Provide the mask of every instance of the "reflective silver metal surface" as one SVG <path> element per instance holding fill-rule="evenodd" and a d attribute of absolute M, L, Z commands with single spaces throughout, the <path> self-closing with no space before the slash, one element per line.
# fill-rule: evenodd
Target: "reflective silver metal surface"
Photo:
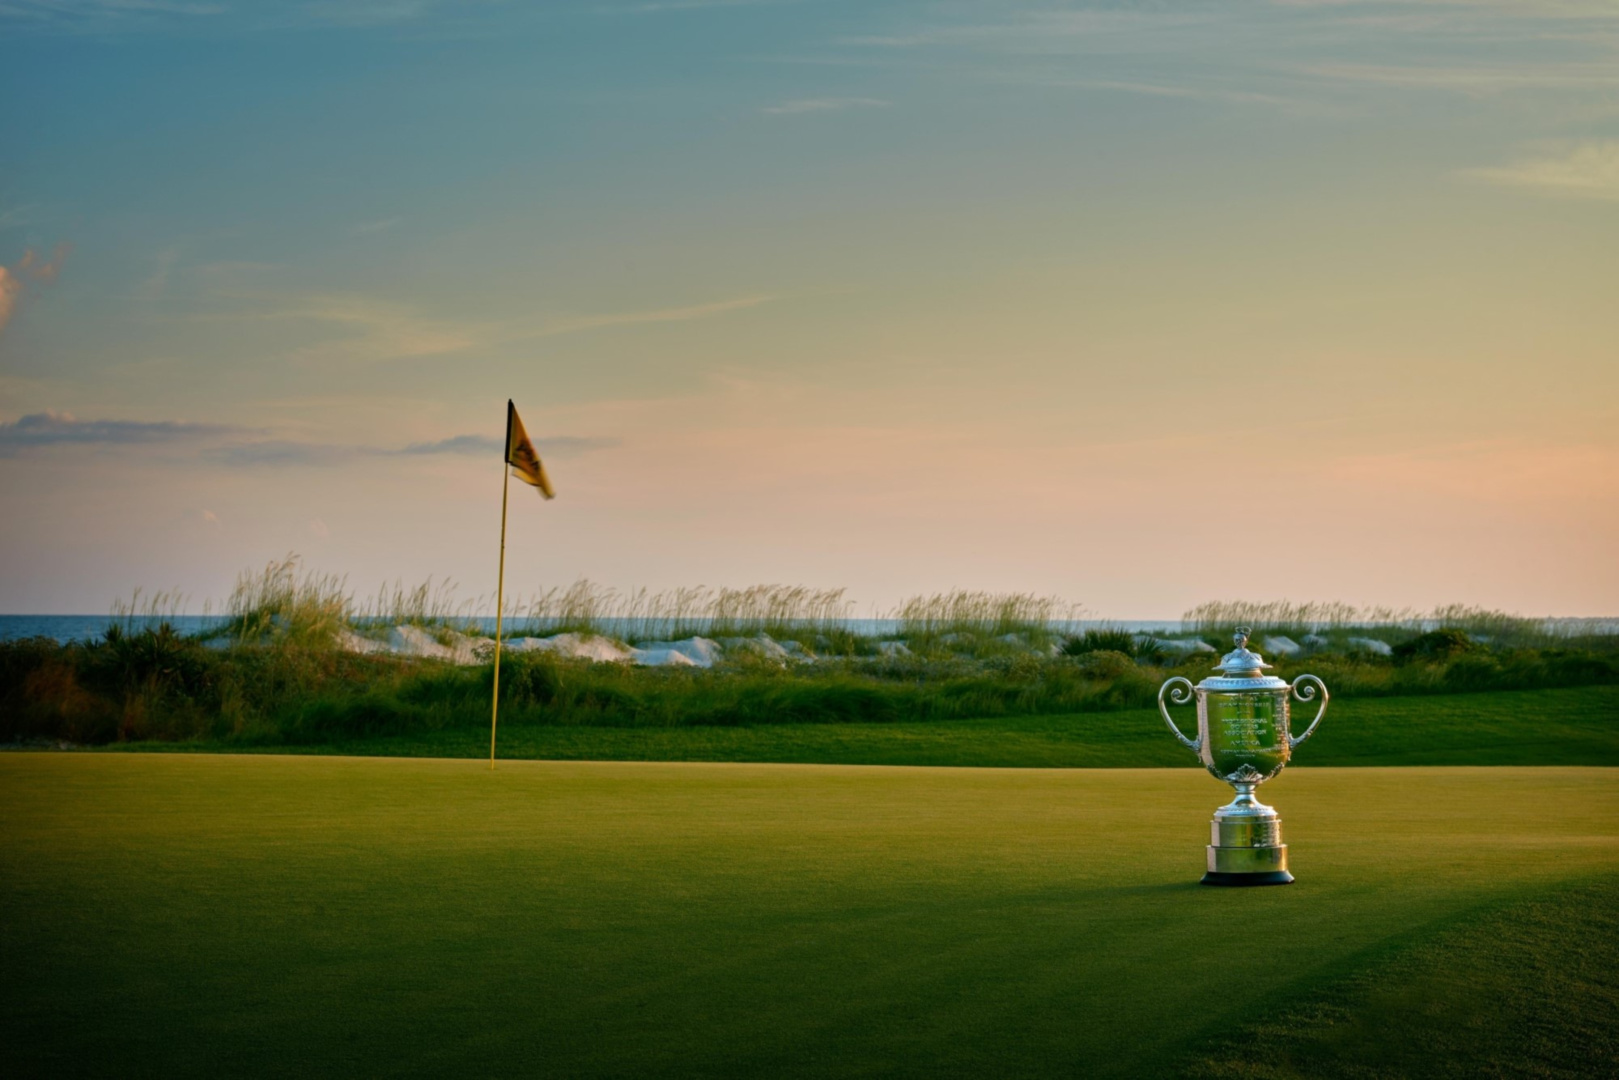
<path fill-rule="evenodd" d="M 1237 792 L 1232 802 L 1216 811 L 1211 831 L 1206 882 L 1221 884 L 1276 884 L 1290 882 L 1278 814 L 1254 798 L 1254 788 L 1283 770 L 1293 751 L 1313 734 L 1326 712 L 1329 696 L 1323 681 L 1312 675 L 1299 675 L 1292 684 L 1263 672 L 1270 665 L 1247 647 L 1250 630 L 1238 628 L 1233 651 L 1223 657 L 1214 674 L 1196 685 L 1179 675 L 1164 682 L 1157 697 L 1160 711 L 1173 736 L 1196 754 L 1211 774 L 1233 785 Z M 1320 706 L 1308 728 L 1296 738 L 1290 728 L 1290 699 L 1308 702 L 1320 698 Z M 1185 705 L 1196 698 L 1197 736 L 1189 739 L 1174 722 L 1168 704 Z"/>

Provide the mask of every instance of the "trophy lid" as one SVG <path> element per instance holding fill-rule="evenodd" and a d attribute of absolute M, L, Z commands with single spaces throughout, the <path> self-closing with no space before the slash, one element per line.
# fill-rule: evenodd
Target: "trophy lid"
<path fill-rule="evenodd" d="M 1238 678 L 1252 678 L 1259 677 L 1263 670 L 1272 666 L 1264 662 L 1261 655 L 1247 648 L 1251 630 L 1247 627 L 1237 627 L 1234 636 L 1235 649 L 1224 656 L 1219 664 L 1214 670 L 1219 671 L 1227 677 Z"/>
<path fill-rule="evenodd" d="M 1246 648 L 1251 630 L 1241 626 L 1234 635 L 1235 649 L 1223 657 L 1219 665 L 1213 670 L 1219 673 L 1206 678 L 1199 684 L 1199 688 L 1211 691 L 1271 690 L 1286 687 L 1287 683 L 1276 676 L 1264 674 L 1264 669 L 1271 667 L 1259 654 Z"/>

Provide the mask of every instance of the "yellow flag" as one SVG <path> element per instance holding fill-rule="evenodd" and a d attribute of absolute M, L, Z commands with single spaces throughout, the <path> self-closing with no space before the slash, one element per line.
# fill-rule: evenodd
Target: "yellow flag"
<path fill-rule="evenodd" d="M 555 495 L 542 463 L 524 428 L 513 403 L 508 400 L 508 423 L 505 462 L 512 467 L 512 475 L 539 489 L 545 499 L 552 499 Z"/>

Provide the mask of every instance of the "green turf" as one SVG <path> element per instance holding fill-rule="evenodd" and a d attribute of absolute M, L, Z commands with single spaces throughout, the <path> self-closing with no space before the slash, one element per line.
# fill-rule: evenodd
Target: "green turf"
<path fill-rule="evenodd" d="M 1275 1003 L 1262 1017 L 1206 1041 L 1176 1069 L 1201 1080 L 1392 1080 L 1414 1076 L 1467 1080 L 1482 1077 L 1570 1077 L 1619 1075 L 1619 877 L 1539 890 L 1531 898 L 1476 914 L 1440 931 L 1398 943 L 1386 957 L 1309 993 L 1300 1001 Z M 1510 1013 L 1498 1006 L 1511 1000 Z"/>
<path fill-rule="evenodd" d="M 773 724 L 738 727 L 621 727 L 506 725 L 500 730 L 499 751 L 503 757 L 566 760 L 740 761 L 857 764 L 1098 768 L 1194 766 L 1196 760 L 1169 736 L 1156 710 L 912 723 Z M 1296 757 L 1298 766 L 1380 765 L 1619 765 L 1619 686 L 1598 686 L 1548 690 L 1334 700 L 1318 732 Z M 458 728 L 410 736 L 358 739 L 299 748 L 273 747 L 277 751 L 440 757 L 487 756 L 488 728 Z M 232 749 L 220 743 L 148 743 L 144 750 Z M 1189 733 L 1195 724 L 1189 707 L 1175 710 Z M 1300 718 L 1306 724 L 1314 708 L 1299 705 Z"/>
<path fill-rule="evenodd" d="M 1227 789 L 1195 770 L 975 770 L 751 765 L 508 762 L 492 774 L 475 762 L 373 758 L 21 753 L 0 755 L 0 1001 L 7 1075 L 1158 1076 L 1229 1061 L 1229 1039 L 1293 1008 L 1319 1020 L 1323 999 L 1374 1015 L 1386 1002 L 1356 997 L 1357 974 L 1388 971 L 1421 987 L 1424 949 L 1471 948 L 1463 931 L 1522 902 L 1580 888 L 1609 926 L 1619 865 L 1619 771 L 1595 769 L 1292 769 L 1263 790 L 1283 813 L 1298 885 L 1227 891 L 1196 886 L 1208 815 Z M 1466 1007 L 1467 1021 L 1507 1029 L 1544 1019 L 1549 986 L 1561 1012 L 1586 1022 L 1611 1016 L 1611 996 L 1573 980 L 1504 982 L 1496 972 Z M 1559 934 L 1554 918 L 1524 944 L 1554 970 L 1613 954 L 1580 923 Z M 1411 1041 L 1395 1024 L 1378 1038 Z"/>

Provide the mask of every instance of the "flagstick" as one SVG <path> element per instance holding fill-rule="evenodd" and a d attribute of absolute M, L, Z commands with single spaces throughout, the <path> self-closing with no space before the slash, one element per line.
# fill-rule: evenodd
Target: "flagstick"
<path fill-rule="evenodd" d="M 495 765 L 496 730 L 498 718 L 498 701 L 502 630 L 504 557 L 510 472 L 510 468 L 503 455 L 503 488 L 499 567 L 497 582 L 497 628 L 494 657 L 490 757 L 490 769 L 494 771 Z"/>

